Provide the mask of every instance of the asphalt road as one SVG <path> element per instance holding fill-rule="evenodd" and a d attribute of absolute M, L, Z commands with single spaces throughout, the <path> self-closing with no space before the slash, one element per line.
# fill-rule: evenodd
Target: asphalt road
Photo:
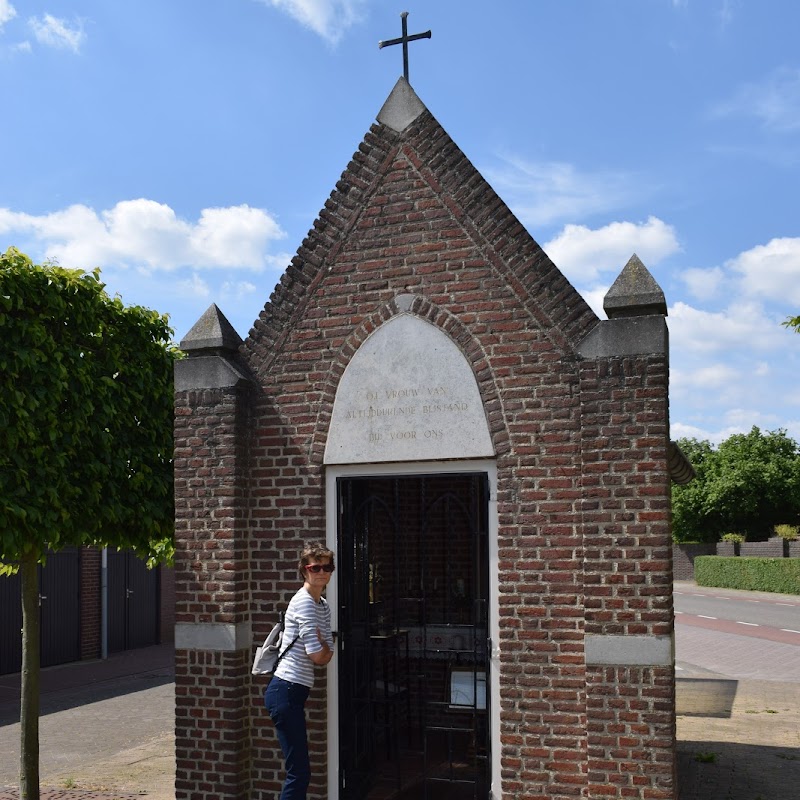
<path fill-rule="evenodd" d="M 674 599 L 676 614 L 676 665 L 678 678 L 690 674 L 713 673 L 721 677 L 735 679 L 800 682 L 800 599 L 787 596 L 694 586 L 687 582 L 675 582 Z"/>
<path fill-rule="evenodd" d="M 800 602 L 783 595 L 770 597 L 767 593 L 748 593 L 732 590 L 676 584 L 674 596 L 677 639 L 687 626 L 758 640 L 795 647 L 800 645 Z M 765 675 L 770 675 L 770 663 L 765 661 L 764 668 Z"/>
<path fill-rule="evenodd" d="M 674 594 L 674 602 L 676 613 L 739 622 L 743 624 L 769 627 L 781 630 L 800 632 L 800 600 L 793 602 L 782 599 L 778 600 L 766 598 L 760 593 L 757 598 L 743 598 L 722 589 L 687 587 L 682 590 L 676 590 Z"/>

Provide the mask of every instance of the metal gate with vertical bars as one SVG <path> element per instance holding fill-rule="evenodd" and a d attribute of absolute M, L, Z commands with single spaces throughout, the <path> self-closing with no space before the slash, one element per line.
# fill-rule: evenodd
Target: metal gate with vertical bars
<path fill-rule="evenodd" d="M 340 796 L 348 800 L 429 800 L 467 800 L 487 797 L 490 784 L 489 665 L 488 626 L 489 602 L 488 541 L 488 478 L 483 472 L 427 475 L 347 477 L 337 479 L 338 505 L 339 684 Z"/>

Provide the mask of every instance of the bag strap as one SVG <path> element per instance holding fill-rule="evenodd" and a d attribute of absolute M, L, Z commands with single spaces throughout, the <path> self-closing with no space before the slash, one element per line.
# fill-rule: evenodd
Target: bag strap
<path fill-rule="evenodd" d="M 284 651 L 279 654 L 275 664 L 275 668 L 279 664 L 282 659 L 291 648 L 298 640 L 299 638 L 299 634 L 290 644 Z"/>
<path fill-rule="evenodd" d="M 284 649 L 278 656 L 275 665 L 275 669 L 282 659 L 291 648 L 298 640 L 300 637 L 298 633 L 298 636 L 291 642 L 289 646 Z M 282 634 L 285 629 L 285 612 L 281 612 L 279 619 Z"/>

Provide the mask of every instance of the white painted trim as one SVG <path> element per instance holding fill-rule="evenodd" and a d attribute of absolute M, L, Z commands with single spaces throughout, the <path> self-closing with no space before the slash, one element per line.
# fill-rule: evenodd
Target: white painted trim
<path fill-rule="evenodd" d="M 491 770 L 491 793 L 494 798 L 501 798 L 500 703 L 499 599 L 497 488 L 497 469 L 494 460 L 483 460 L 460 461 L 384 463 L 379 464 L 328 466 L 326 470 L 326 544 L 336 554 L 337 536 L 336 480 L 341 477 L 436 474 L 445 473 L 484 473 L 488 475 L 489 491 L 488 507 L 489 591 L 494 601 L 489 604 L 489 632 L 492 644 L 490 652 L 490 700 L 492 757 Z M 327 672 L 327 700 L 328 720 L 327 743 L 328 765 L 328 800 L 338 800 L 339 743 L 338 674 L 338 659 L 334 658 Z M 335 582 L 331 582 L 326 592 L 331 610 L 333 630 L 338 630 L 338 590 Z"/>

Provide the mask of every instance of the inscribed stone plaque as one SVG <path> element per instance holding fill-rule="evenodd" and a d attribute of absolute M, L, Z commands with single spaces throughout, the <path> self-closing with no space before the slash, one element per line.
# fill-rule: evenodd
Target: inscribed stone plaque
<path fill-rule="evenodd" d="M 359 348 L 343 374 L 336 393 L 325 456 L 325 464 L 340 464 L 491 457 L 494 452 L 476 380 L 468 362 L 455 343 L 437 327 L 414 316 L 401 314 L 381 326 Z"/>

